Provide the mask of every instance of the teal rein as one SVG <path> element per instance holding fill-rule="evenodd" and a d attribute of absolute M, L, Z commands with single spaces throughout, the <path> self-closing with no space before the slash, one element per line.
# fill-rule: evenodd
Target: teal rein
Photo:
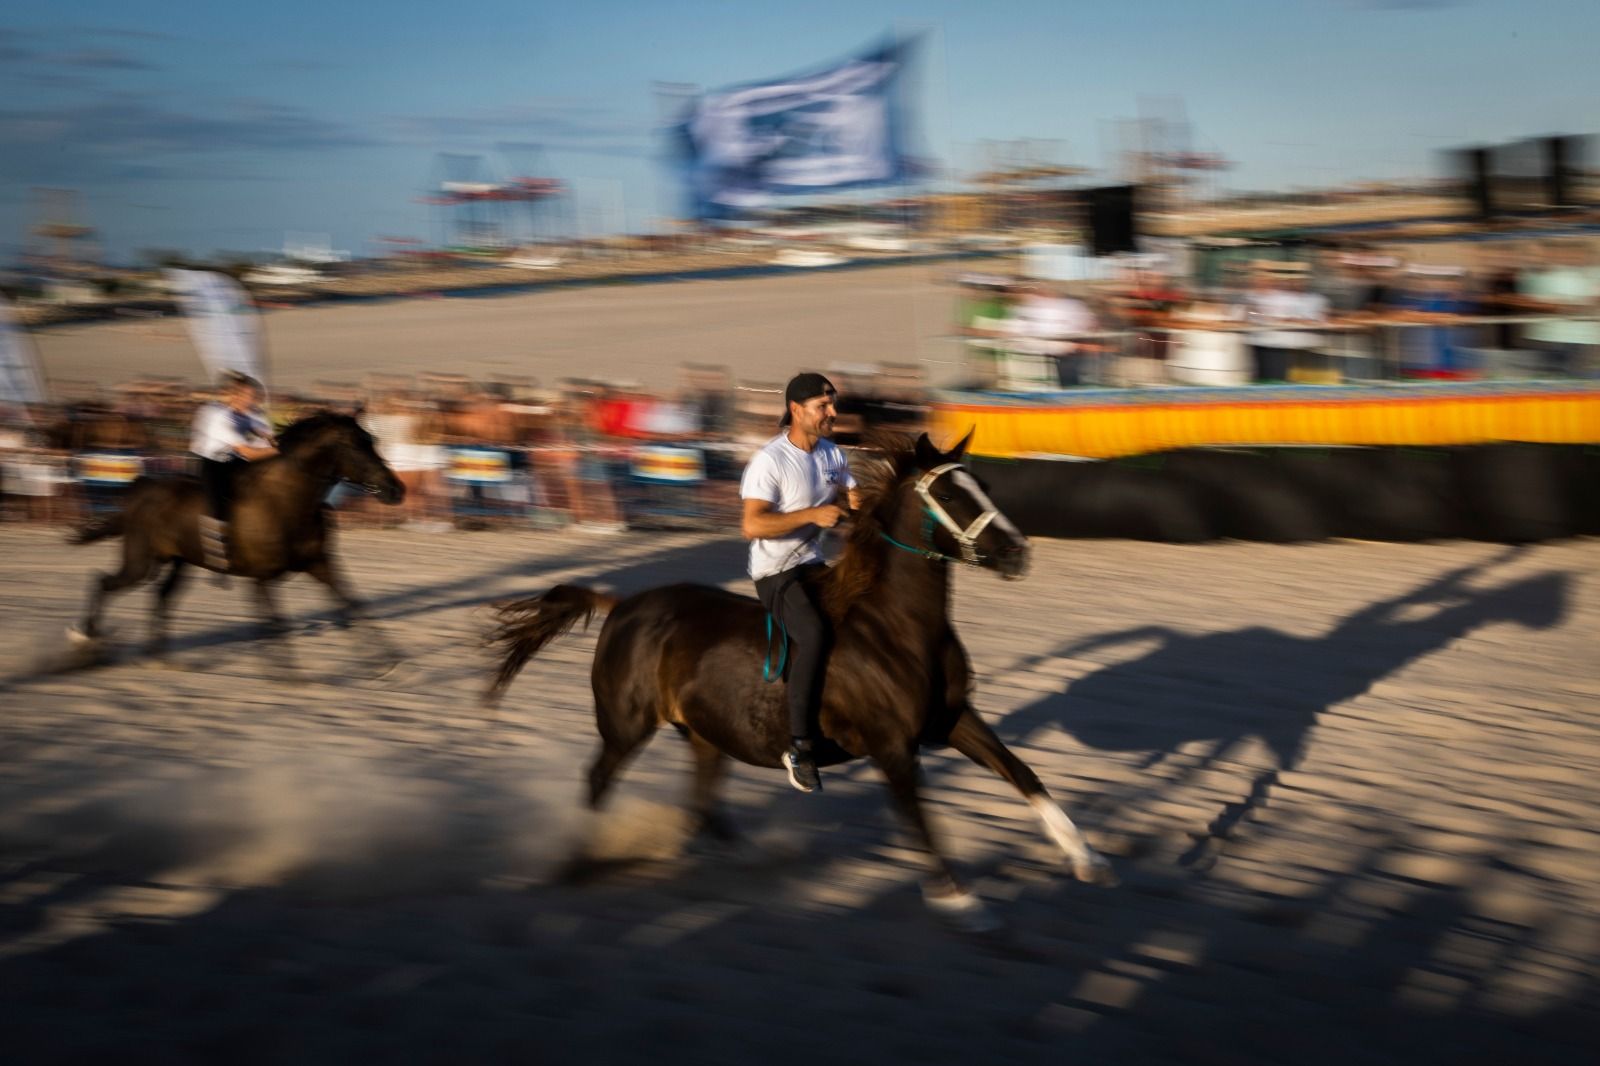
<path fill-rule="evenodd" d="M 763 681 L 769 684 L 782 678 L 787 662 L 788 639 L 786 626 L 779 620 L 778 624 L 781 640 L 777 665 L 774 669 L 772 651 L 774 620 L 772 612 L 768 611 L 766 615 L 766 652 L 763 662 Z M 927 548 L 919 548 L 904 544 L 880 530 L 880 537 L 895 547 L 932 561 L 961 562 L 952 557 Z M 931 543 L 934 521 L 933 513 L 925 508 L 922 535 L 925 543 Z"/>
<path fill-rule="evenodd" d="M 901 543 L 886 532 L 880 530 L 880 537 L 895 547 L 932 561 L 958 562 L 962 561 L 941 553 L 928 548 L 918 548 Z M 922 532 L 922 538 L 925 543 L 931 543 L 934 520 L 934 514 L 924 506 L 924 518 Z"/>
<path fill-rule="evenodd" d="M 766 615 L 766 652 L 763 662 L 763 679 L 767 684 L 782 678 L 787 662 L 788 639 L 786 626 L 779 620 L 778 624 L 781 640 L 777 664 L 774 669 L 772 652 L 774 615 L 769 611 Z M 880 536 L 894 547 L 920 556 L 931 561 L 961 562 L 952 557 L 927 548 L 919 548 L 904 544 L 880 529 Z M 924 507 L 923 538 L 924 542 L 931 542 L 934 522 L 934 515 Z"/>
<path fill-rule="evenodd" d="M 781 640 L 778 663 L 776 669 L 772 669 L 772 652 L 773 614 L 769 611 L 766 616 L 766 630 L 767 648 L 763 663 L 763 681 L 769 684 L 782 677 L 786 666 L 788 641 L 786 626 L 780 620 L 779 625 Z"/>

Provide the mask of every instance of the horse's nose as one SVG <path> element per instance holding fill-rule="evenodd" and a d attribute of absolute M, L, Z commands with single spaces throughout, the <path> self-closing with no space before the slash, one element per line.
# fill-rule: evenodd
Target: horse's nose
<path fill-rule="evenodd" d="M 1003 546 L 998 554 L 998 563 L 1002 576 L 1009 578 L 1021 577 L 1026 572 L 1028 561 L 1028 544 L 1024 541 L 1012 541 Z"/>

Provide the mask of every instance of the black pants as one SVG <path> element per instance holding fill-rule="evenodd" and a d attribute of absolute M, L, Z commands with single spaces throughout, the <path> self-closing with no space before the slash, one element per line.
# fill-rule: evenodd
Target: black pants
<path fill-rule="evenodd" d="M 219 461 L 202 458 L 200 476 L 206 495 L 209 514 L 219 521 L 228 521 L 231 507 L 233 481 L 238 469 L 245 465 L 247 461 L 237 458 L 225 461 Z"/>
<path fill-rule="evenodd" d="M 810 737 L 820 704 L 824 665 L 831 637 L 831 631 L 824 613 L 804 579 L 827 569 L 824 563 L 809 563 L 757 580 L 755 584 L 760 602 L 786 629 L 789 640 L 788 659 L 787 701 L 791 736 L 798 738 Z"/>

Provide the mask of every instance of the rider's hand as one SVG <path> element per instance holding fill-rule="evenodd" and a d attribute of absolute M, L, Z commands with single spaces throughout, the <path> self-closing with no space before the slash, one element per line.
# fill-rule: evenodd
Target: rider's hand
<path fill-rule="evenodd" d="M 849 515 L 845 510 L 833 504 L 826 504 L 812 509 L 811 522 L 823 529 L 832 528 Z"/>

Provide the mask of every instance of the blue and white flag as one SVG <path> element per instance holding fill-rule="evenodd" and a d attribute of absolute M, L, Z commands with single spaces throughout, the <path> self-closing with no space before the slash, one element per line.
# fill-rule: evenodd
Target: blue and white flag
<path fill-rule="evenodd" d="M 46 399 L 44 380 L 34 353 L 23 330 L 17 323 L 12 308 L 4 298 L 0 296 L 0 404 L 19 406 L 45 403 Z"/>
<path fill-rule="evenodd" d="M 904 121 L 897 89 L 910 45 L 894 43 L 818 72 L 706 93 L 694 103 L 676 133 L 682 151 L 694 213 L 701 218 L 735 218 L 777 194 L 804 194 L 902 181 L 910 170 L 902 148 Z"/>
<path fill-rule="evenodd" d="M 238 282 L 218 272 L 172 269 L 166 272 L 170 286 L 183 310 L 190 336 L 209 374 L 214 378 L 226 370 L 234 370 L 266 383 L 258 316 L 247 293 Z"/>

